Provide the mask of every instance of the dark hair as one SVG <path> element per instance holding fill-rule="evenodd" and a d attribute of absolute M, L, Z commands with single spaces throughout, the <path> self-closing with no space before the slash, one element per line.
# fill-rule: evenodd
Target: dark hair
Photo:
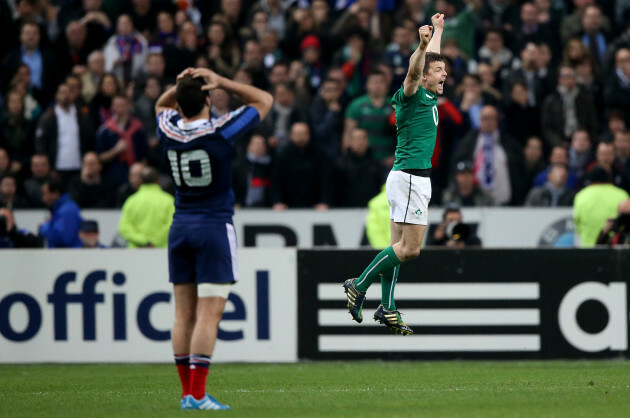
<path fill-rule="evenodd" d="M 482 81 L 481 77 L 477 74 L 471 73 L 466 73 L 463 78 L 468 78 L 474 80 L 478 85 L 482 85 Z"/>
<path fill-rule="evenodd" d="M 51 179 L 47 179 L 41 184 L 43 185 L 47 185 L 48 188 L 51 193 L 55 193 L 56 192 L 60 194 L 64 194 L 65 190 L 64 186 L 60 179 L 56 178 L 49 178 Z"/>
<path fill-rule="evenodd" d="M 430 68 L 430 64 L 434 62 L 445 62 L 445 57 L 442 55 L 438 53 L 430 52 L 426 52 L 425 59 L 425 64 L 423 70 L 423 74 L 427 74 Z"/>
<path fill-rule="evenodd" d="M 203 78 L 194 78 L 189 75 L 184 77 L 178 82 L 176 92 L 176 100 L 184 116 L 189 117 L 193 117 L 199 114 L 205 106 L 208 93 L 202 90 L 204 83 Z"/>
<path fill-rule="evenodd" d="M 158 183 L 159 179 L 159 173 L 155 168 L 148 166 L 142 170 L 141 175 L 142 184 L 153 184 Z"/>
<path fill-rule="evenodd" d="M 442 216 L 442 220 L 445 220 L 449 213 L 460 213 L 461 215 L 461 211 L 459 205 L 455 203 L 449 203 L 446 207 L 444 211 Z"/>
<path fill-rule="evenodd" d="M 497 34 L 502 38 L 502 40 L 504 39 L 503 30 L 502 32 L 501 28 L 495 27 L 491 27 L 485 30 L 484 39 L 488 35 L 492 33 Z"/>

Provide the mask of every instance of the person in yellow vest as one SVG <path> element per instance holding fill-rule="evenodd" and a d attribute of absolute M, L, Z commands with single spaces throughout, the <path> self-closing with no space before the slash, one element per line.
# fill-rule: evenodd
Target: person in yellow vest
<path fill-rule="evenodd" d="M 175 208 L 173 196 L 162 190 L 159 184 L 159 173 L 153 167 L 145 167 L 142 172 L 142 183 L 139 189 L 126 200 L 122 208 L 121 218 L 119 224 L 119 233 L 127 242 L 129 248 L 150 247 L 167 248 L 168 236 Z"/>
<path fill-rule="evenodd" d="M 366 219 L 366 232 L 369 243 L 375 249 L 381 250 L 387 248 L 390 244 L 391 234 L 390 227 L 389 214 L 390 208 L 386 193 L 385 185 L 383 185 L 380 193 L 371 199 L 368 203 L 368 213 Z"/>

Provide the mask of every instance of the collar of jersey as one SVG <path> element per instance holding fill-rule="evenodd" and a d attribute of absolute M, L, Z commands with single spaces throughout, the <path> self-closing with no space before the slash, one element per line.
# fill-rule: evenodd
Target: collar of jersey
<path fill-rule="evenodd" d="M 179 119 L 177 122 L 178 129 L 179 128 L 183 130 L 191 130 L 196 129 L 209 122 L 207 119 L 200 119 L 190 122 L 186 123 L 183 119 Z"/>

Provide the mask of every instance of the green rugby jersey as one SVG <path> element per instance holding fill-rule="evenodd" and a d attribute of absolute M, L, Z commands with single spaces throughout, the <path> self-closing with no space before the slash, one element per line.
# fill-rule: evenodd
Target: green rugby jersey
<path fill-rule="evenodd" d="M 405 96 L 402 85 L 392 98 L 392 103 L 395 107 L 397 142 L 393 170 L 412 169 L 426 169 L 431 168 L 431 159 L 434 149 L 436 140 L 438 121 L 437 95 L 429 92 L 420 86 L 415 95 L 409 97 Z"/>

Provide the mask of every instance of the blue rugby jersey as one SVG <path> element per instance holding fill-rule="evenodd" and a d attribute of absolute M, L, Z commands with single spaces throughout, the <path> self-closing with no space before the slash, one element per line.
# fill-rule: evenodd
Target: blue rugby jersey
<path fill-rule="evenodd" d="M 157 134 L 163 146 L 163 152 L 170 165 L 171 175 L 176 187 L 175 210 L 174 221 L 189 222 L 212 219 L 221 220 L 229 220 L 233 215 L 234 198 L 231 181 L 231 167 L 233 155 L 233 145 L 235 140 L 260 122 L 258 111 L 251 106 L 243 106 L 225 115 L 207 120 L 197 120 L 186 124 L 177 111 L 170 109 L 161 112 L 157 117 Z"/>

